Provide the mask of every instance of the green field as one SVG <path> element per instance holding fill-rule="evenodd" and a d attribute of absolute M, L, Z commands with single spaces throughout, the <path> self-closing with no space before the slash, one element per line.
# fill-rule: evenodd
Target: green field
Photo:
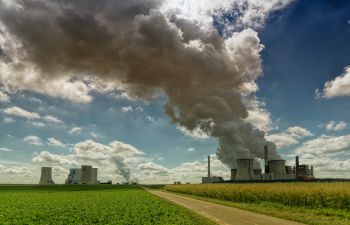
<path fill-rule="evenodd" d="M 136 186 L 117 186 L 113 185 L 85 186 L 70 186 L 59 185 L 55 186 L 0 186 L 0 224 L 31 224 L 39 225 L 46 224 L 50 225 L 57 224 L 129 224 L 157 224 L 161 225 L 170 224 L 181 224 L 185 225 L 196 224 L 200 225 L 213 223 L 185 209 L 153 195 Z"/>
<path fill-rule="evenodd" d="M 179 185 L 169 185 L 165 186 L 165 190 L 178 193 L 194 196 L 201 199 L 265 214 L 297 221 L 309 224 L 321 225 L 328 224 L 337 225 L 344 224 L 350 224 L 350 183 L 340 183 L 271 183 L 249 184 L 219 184 Z"/>

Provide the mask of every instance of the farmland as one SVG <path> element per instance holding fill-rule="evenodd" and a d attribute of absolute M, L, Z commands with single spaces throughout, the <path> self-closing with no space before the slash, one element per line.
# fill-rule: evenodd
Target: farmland
<path fill-rule="evenodd" d="M 153 195 L 136 186 L 62 186 L 55 186 L 0 186 L 0 224 L 162 224 L 212 224 L 211 222 L 185 209 Z"/>
<path fill-rule="evenodd" d="M 165 186 L 165 190 L 173 192 L 195 196 L 210 201 L 236 207 L 248 210 L 266 214 L 273 216 L 280 217 L 310 224 L 350 224 L 350 183 L 278 183 L 266 184 L 218 184 L 196 185 L 169 185 Z"/>

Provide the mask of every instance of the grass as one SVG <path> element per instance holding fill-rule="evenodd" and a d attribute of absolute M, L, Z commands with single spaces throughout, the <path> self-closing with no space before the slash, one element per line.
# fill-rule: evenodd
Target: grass
<path fill-rule="evenodd" d="M 214 224 L 214 223 L 190 211 L 151 194 L 136 186 L 116 186 L 112 185 L 84 186 L 58 186 L 0 186 L 0 224 L 60 224 L 136 224 L 157 224 L 161 225 L 172 224 L 196 224 L 200 225 L 205 224 Z"/>
<path fill-rule="evenodd" d="M 191 196 L 200 199 L 216 203 L 239 208 L 264 214 L 314 225 L 341 225 L 350 224 L 350 213 L 349 209 L 350 193 L 350 183 L 295 183 L 281 184 L 275 183 L 273 184 L 221 184 L 199 185 L 166 185 L 165 190 L 179 193 Z"/>

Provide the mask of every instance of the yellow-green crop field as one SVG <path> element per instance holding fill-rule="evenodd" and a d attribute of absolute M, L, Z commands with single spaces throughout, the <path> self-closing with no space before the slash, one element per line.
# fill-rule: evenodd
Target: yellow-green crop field
<path fill-rule="evenodd" d="M 93 186 L 71 186 L 57 185 L 55 186 L 0 186 L 0 225 L 6 224 L 10 225 L 17 224 L 50 225 L 59 224 L 81 224 L 85 225 L 92 224 L 113 224 L 130 225 L 147 224 L 151 225 L 156 224 L 162 225 L 171 224 L 193 225 L 214 224 L 188 210 L 173 204 L 165 200 L 153 195 L 138 187 L 134 186 L 99 185 Z"/>
<path fill-rule="evenodd" d="M 346 182 L 326 183 L 309 183 L 297 182 L 295 183 L 277 183 L 219 184 L 169 185 L 165 186 L 165 190 L 178 193 L 187 194 L 200 197 L 236 204 L 235 206 L 258 212 L 286 218 L 294 220 L 297 214 L 296 220 L 310 224 L 350 224 L 350 183 Z M 294 213 L 294 216 L 290 216 L 282 211 L 288 211 L 288 213 Z M 269 208 L 273 211 L 270 212 L 263 207 Z M 273 213 L 275 208 L 279 209 Z M 324 221 L 319 218 L 323 217 Z"/>

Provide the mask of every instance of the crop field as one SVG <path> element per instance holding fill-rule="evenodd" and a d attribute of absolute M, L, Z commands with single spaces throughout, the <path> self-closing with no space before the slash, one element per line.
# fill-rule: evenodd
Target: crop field
<path fill-rule="evenodd" d="M 153 195 L 136 186 L 118 186 L 112 185 L 100 186 L 58 186 L 0 186 L 0 224 L 51 224 L 129 224 L 157 224 L 161 225 L 172 224 L 181 224 L 185 225 L 196 224 L 214 224 L 209 221 L 185 209 Z"/>
<path fill-rule="evenodd" d="M 350 183 L 339 183 L 278 183 L 240 184 L 210 184 L 188 185 L 166 185 L 164 190 L 185 194 L 221 201 L 218 203 L 229 204 L 233 203 L 233 206 L 243 208 L 249 210 L 280 217 L 291 219 L 310 224 L 350 224 Z"/>

